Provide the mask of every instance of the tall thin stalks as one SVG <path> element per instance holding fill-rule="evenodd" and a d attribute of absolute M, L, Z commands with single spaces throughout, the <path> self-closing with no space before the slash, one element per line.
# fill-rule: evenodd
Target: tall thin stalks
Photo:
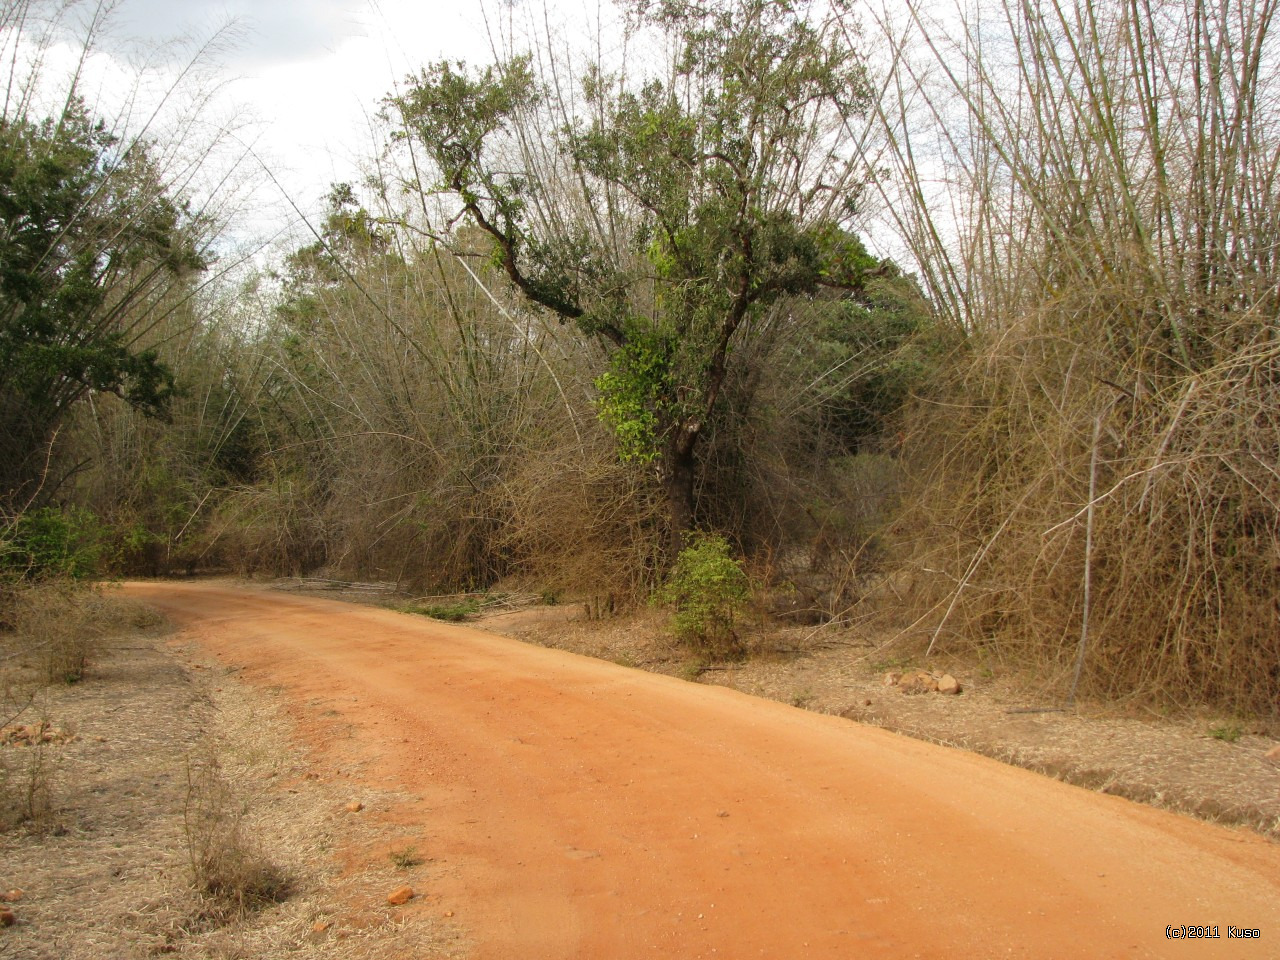
<path fill-rule="evenodd" d="M 1083 694 L 1214 704 L 1273 716 L 1280 712 L 1280 341 L 1276 334 L 1280 303 L 1280 51 L 1272 34 L 1275 0 L 1091 3 L 1086 0 L 994 0 L 940 18 L 934 6 L 912 5 L 906 19 L 880 18 L 894 58 L 878 116 L 880 192 L 935 304 L 967 336 L 968 348 L 915 413 L 904 450 L 923 479 L 912 503 L 910 563 L 942 574 L 917 577 L 913 616 L 949 644 L 983 644 L 998 660 L 1036 667 L 1067 689 L 1087 614 L 1089 645 L 1080 684 Z M 1080 586 L 1089 576 L 1089 611 Z"/>

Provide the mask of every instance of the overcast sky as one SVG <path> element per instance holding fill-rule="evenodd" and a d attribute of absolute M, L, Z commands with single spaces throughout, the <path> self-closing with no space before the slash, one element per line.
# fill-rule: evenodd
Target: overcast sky
<path fill-rule="evenodd" d="M 492 58 L 490 28 L 502 34 L 504 23 L 519 36 L 537 35 L 574 48 L 590 44 L 588 23 L 611 22 L 614 0 L 115 0 L 107 32 L 98 45 L 109 63 L 80 85 L 98 114 L 110 120 L 121 115 L 119 103 L 132 95 L 130 69 L 119 65 L 127 57 L 136 64 L 140 52 L 170 50 L 167 70 L 154 68 L 165 57 L 152 55 L 150 71 L 159 75 L 158 89 L 212 36 L 226 39 L 190 87 L 217 91 L 216 103 L 190 107 L 190 115 L 201 117 L 207 132 L 234 129 L 236 143 L 252 148 L 253 158 L 242 162 L 236 174 L 251 181 L 255 192 L 235 224 L 236 238 L 269 240 L 273 234 L 287 233 L 286 247 L 308 237 L 293 207 L 316 223 L 323 212 L 323 200 L 333 182 L 361 180 L 361 167 L 375 157 L 386 135 L 371 125 L 383 99 L 413 71 L 443 58 L 481 63 Z M 83 32 L 71 24 L 61 66 L 67 77 L 74 71 Z M 72 21 L 91 15 L 99 0 L 72 0 Z M 145 96 L 132 100 L 132 118 L 150 116 Z M 231 196 L 212 172 L 205 194 Z M 200 153 L 199 136 L 192 136 L 191 150 Z M 54 8 L 61 0 L 33 0 Z"/>
<path fill-rule="evenodd" d="M 332 182 L 358 179 L 360 165 L 374 154 L 379 143 L 369 124 L 384 98 L 407 74 L 442 58 L 482 61 L 491 57 L 485 10 L 491 19 L 525 11 L 525 0 L 460 0 L 441 2 L 434 0 L 120 0 L 112 16 L 103 50 L 147 49 L 185 39 L 189 42 L 172 60 L 181 65 L 191 50 L 231 24 L 228 43 L 219 50 L 213 70 L 203 83 L 220 88 L 219 102 L 224 112 L 246 122 L 245 135 L 294 203 L 313 216 Z M 261 191 L 278 195 L 261 201 L 248 215 L 256 230 L 269 233 L 288 216 L 288 204 L 275 205 L 280 191 L 260 169 Z M 99 96 L 109 102 L 112 80 L 98 82 Z"/>

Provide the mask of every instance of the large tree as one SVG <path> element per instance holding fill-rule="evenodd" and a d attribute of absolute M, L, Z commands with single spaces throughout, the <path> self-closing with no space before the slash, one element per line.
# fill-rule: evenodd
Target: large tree
<path fill-rule="evenodd" d="M 491 241 L 493 262 L 526 298 L 608 347 L 609 365 L 597 381 L 602 417 L 615 429 L 623 456 L 653 464 L 666 493 L 673 550 L 694 523 L 699 441 L 717 413 L 738 344 L 773 311 L 828 286 L 855 293 L 879 265 L 850 230 L 863 175 L 854 150 L 855 120 L 868 104 L 864 64 L 849 44 L 843 3 L 765 0 L 633 0 L 625 5 L 629 39 L 656 39 L 669 57 L 635 77 L 597 59 L 568 84 L 554 81 L 567 64 L 540 73 L 532 55 L 510 56 L 480 71 L 444 61 L 420 71 L 389 104 L 398 139 L 412 150 L 417 190 L 440 199 L 438 207 L 423 203 L 427 231 L 447 242 L 460 221 L 476 225 Z"/>
<path fill-rule="evenodd" d="M 163 301 L 175 282 L 204 266 L 187 229 L 188 211 L 166 193 L 142 143 L 124 146 L 73 97 L 59 115 L 39 122 L 22 116 L 0 118 L 0 507 L 18 509 L 52 488 L 43 477 L 53 436 L 74 404 L 91 391 L 110 392 L 149 414 L 162 412 L 173 389 L 173 376 L 154 351 L 137 348 L 138 339 L 165 308 Z"/>

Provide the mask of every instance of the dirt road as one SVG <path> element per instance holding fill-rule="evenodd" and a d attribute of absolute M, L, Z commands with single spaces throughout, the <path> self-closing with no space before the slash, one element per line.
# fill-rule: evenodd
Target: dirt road
<path fill-rule="evenodd" d="M 985 759 L 717 688 L 701 686 L 394 613 L 222 583 L 130 584 L 129 592 L 154 604 L 248 682 L 280 688 L 323 768 L 360 763 L 361 778 L 421 798 L 397 814 L 420 831 L 419 849 L 446 865 L 430 908 L 453 911 L 469 932 L 477 960 L 596 958 L 987 958 L 1280 957 L 1280 847 L 1245 832 L 1229 831 L 1063 784 Z M 1220 938 L 1182 942 L 1166 938 L 1167 925 L 1211 925 Z M 1260 930 L 1261 939 L 1228 939 L 1230 927 Z"/>

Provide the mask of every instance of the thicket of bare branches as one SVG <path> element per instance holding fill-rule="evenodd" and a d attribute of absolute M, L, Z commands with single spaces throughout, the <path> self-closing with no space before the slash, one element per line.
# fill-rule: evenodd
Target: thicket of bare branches
<path fill-rule="evenodd" d="M 269 342 L 273 402 L 264 476 L 236 491 L 217 511 L 217 539 L 245 568 L 292 572 L 321 566 L 425 588 L 473 589 L 516 578 L 546 590 L 633 595 L 647 591 L 668 561 L 671 471 L 656 447 L 638 458 L 602 423 L 600 375 L 617 367 L 618 342 L 589 334 L 522 294 L 493 238 L 448 208 L 469 191 L 437 186 L 431 159 L 442 133 L 430 124 L 414 135 L 402 128 L 409 99 L 388 98 L 388 150 L 376 160 L 366 194 L 341 186 L 315 244 L 291 256 Z M 884 417 L 924 365 L 922 353 L 903 361 L 916 334 L 929 332 L 929 311 L 917 288 L 888 264 L 878 264 L 853 299 L 845 292 L 771 297 L 734 318 L 723 343 L 732 355 L 690 427 L 701 443 L 691 469 L 694 520 L 727 533 L 743 551 L 809 556 L 810 539 L 821 539 L 816 566 L 824 566 L 833 542 L 852 549 L 869 524 L 842 521 L 852 477 L 865 473 L 849 463 L 882 432 Z M 599 111 L 600 77 L 582 65 L 597 61 L 628 68 L 609 83 L 674 68 L 671 50 L 649 49 L 635 33 L 626 37 L 639 62 L 597 50 L 577 59 L 545 24 L 523 33 L 508 21 L 496 58 L 531 46 L 530 81 L 542 105 L 486 121 L 498 171 L 479 194 L 514 192 L 532 233 L 519 246 L 533 258 L 559 248 L 566 276 L 595 269 L 570 235 L 580 229 L 611 265 L 591 297 L 617 300 L 605 324 L 618 333 L 656 324 L 659 277 L 626 189 L 589 172 L 569 147 Z M 849 131 L 840 132 L 806 107 L 790 120 L 801 140 L 794 157 L 776 144 L 764 151 L 792 174 L 767 195 L 784 220 L 804 207 L 805 176 L 824 206 L 843 208 L 862 163 L 848 150 Z M 707 363 L 688 361 L 692 369 L 662 372 L 637 417 L 672 418 L 670 399 L 707 372 Z M 406 81 L 443 95 L 450 69 Z M 747 4 L 781 39 L 788 17 Z M 690 344 L 668 330 L 659 367 Z M 837 39 L 832 20 L 820 19 L 823 42 Z M 800 43 L 794 56 L 818 57 L 819 50 Z M 759 213 L 752 200 L 741 203 L 747 221 Z M 763 114 L 786 108 L 762 101 Z M 858 58 L 837 49 L 840 63 Z"/>
<path fill-rule="evenodd" d="M 353 218 L 368 216 L 349 203 L 332 217 L 322 241 L 294 256 L 278 313 L 259 347 L 266 352 L 269 374 L 258 412 L 266 441 L 255 482 L 240 484 L 222 501 L 210 534 L 241 569 L 292 574 L 321 567 L 351 576 L 393 581 L 418 589 L 481 589 L 501 580 L 527 582 L 540 588 L 636 592 L 651 566 L 644 560 L 655 522 L 650 492 L 618 461 L 595 414 L 590 383 L 558 328 L 517 309 L 482 259 L 470 264 L 429 244 L 417 250 L 389 232 L 357 236 Z"/>
<path fill-rule="evenodd" d="M 913 624 L 936 646 L 979 645 L 995 660 L 1037 666 L 1068 691 L 1083 650 L 1082 690 L 1115 698 L 1136 694 L 1275 714 L 1280 682 L 1280 349 L 1276 322 L 1280 304 L 1280 107 L 1273 2 L 1042 4 L 1003 0 L 941 24 L 916 6 L 905 23 L 882 23 L 898 57 L 881 109 L 884 163 L 894 171 L 882 184 L 935 303 L 970 341 L 950 380 L 917 409 L 906 447 L 920 480 L 901 530 L 912 538 Z"/>
<path fill-rule="evenodd" d="M 886 54 L 869 62 L 871 127 L 853 110 L 822 131 L 842 146 L 838 194 L 860 204 L 860 233 L 917 270 L 919 285 L 882 262 L 852 298 L 806 291 L 764 302 L 734 325 L 732 358 L 699 419 L 691 520 L 718 530 L 782 579 L 816 575 L 815 605 L 829 611 L 851 603 L 885 554 L 904 560 L 908 629 L 930 648 L 977 648 L 997 662 L 1038 669 L 1065 694 L 1136 695 L 1275 714 L 1280 683 L 1280 191 L 1280 55 L 1272 35 L 1276 0 L 1129 0 L 1115 5 L 987 0 L 951 13 L 918 4 L 879 19 L 871 40 L 842 5 L 822 6 L 823 37 Z M 427 589 L 476 589 L 507 581 L 558 593 L 642 595 L 657 580 L 666 558 L 662 469 L 619 457 L 619 441 L 601 421 L 599 379 L 615 347 L 562 325 L 517 291 L 482 239 L 442 214 L 401 139 L 374 161 L 368 195 L 340 186 L 314 243 L 294 252 L 281 271 L 223 301 L 191 284 L 151 297 L 128 346 L 156 346 L 178 375 L 170 426 L 143 421 L 101 392 L 78 398 L 59 444 L 67 465 L 93 461 L 77 474 L 74 494 L 105 518 L 133 570 L 216 564 L 285 574 L 321 569 Z M 539 183 L 521 209 L 549 230 L 582 221 L 597 239 L 612 237 L 610 190 L 593 194 L 551 131 L 593 116 L 562 40 L 545 27 L 527 78 L 549 99 L 545 113 L 520 117 L 494 147 Z M 656 309 L 643 245 L 618 261 L 632 286 L 619 323 Z M 907 508 L 889 534 L 871 535 L 906 483 Z M 628 56 L 664 56 L 630 35 Z M 875 226 L 865 204 L 878 192 L 883 220 Z M 164 187 L 185 196 L 180 164 Z M 508 20 L 501 44 L 519 41 Z"/>

